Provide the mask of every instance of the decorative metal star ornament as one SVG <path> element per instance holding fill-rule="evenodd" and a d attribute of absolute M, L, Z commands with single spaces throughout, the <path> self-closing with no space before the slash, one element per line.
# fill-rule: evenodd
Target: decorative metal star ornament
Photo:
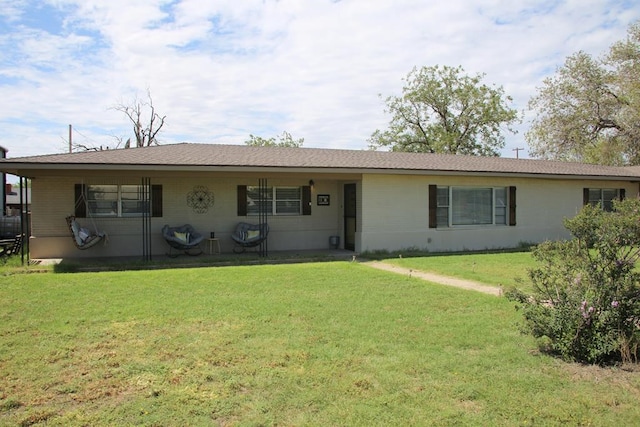
<path fill-rule="evenodd" d="M 206 186 L 194 186 L 193 190 L 187 194 L 187 205 L 193 209 L 193 211 L 199 214 L 205 214 L 214 203 L 214 195 L 210 192 Z"/>

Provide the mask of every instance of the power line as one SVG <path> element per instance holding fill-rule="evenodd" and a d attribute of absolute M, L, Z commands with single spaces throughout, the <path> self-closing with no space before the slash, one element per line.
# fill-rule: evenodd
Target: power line
<path fill-rule="evenodd" d="M 92 143 L 94 144 L 98 143 L 95 140 L 87 136 L 81 132 L 75 127 L 73 128 L 74 134 L 78 134 L 86 139 L 87 141 Z"/>

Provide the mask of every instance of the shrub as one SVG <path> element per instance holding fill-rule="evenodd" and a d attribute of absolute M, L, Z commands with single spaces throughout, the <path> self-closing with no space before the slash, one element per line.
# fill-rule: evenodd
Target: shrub
<path fill-rule="evenodd" d="M 631 199 L 616 203 L 611 213 L 587 205 L 576 217 L 565 221 L 565 226 L 574 237 L 568 241 L 546 242 L 537 246 L 531 253 L 539 266 L 529 271 L 529 276 L 533 284 L 533 294 L 527 295 L 516 290 L 508 294 L 523 310 L 525 331 L 540 339 L 542 349 L 558 355 L 566 360 L 600 364 L 637 361 L 640 338 L 640 276 L 635 266 L 640 254 L 640 201 Z"/>

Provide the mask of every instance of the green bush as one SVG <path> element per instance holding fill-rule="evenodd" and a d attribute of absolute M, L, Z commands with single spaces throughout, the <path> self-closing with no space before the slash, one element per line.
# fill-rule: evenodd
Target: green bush
<path fill-rule="evenodd" d="M 568 241 L 546 242 L 537 246 L 531 254 L 539 265 L 529 272 L 534 291 L 530 296 L 516 290 L 509 292 L 507 296 L 517 301 L 524 313 L 524 330 L 540 339 L 541 348 L 559 356 L 566 360 L 599 364 L 637 361 L 640 338 L 640 276 L 635 267 L 640 253 L 640 201 L 631 199 L 616 203 L 611 213 L 587 205 L 576 217 L 565 221 L 565 226 L 575 238 Z"/>

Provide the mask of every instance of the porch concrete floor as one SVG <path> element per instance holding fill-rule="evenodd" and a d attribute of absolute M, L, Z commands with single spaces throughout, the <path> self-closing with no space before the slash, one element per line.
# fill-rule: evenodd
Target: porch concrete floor
<path fill-rule="evenodd" d="M 337 249 L 328 249 L 326 250 L 275 251 L 269 251 L 267 257 L 260 257 L 258 252 L 253 251 L 237 254 L 233 253 L 209 254 L 206 251 L 199 255 L 193 256 L 182 254 L 175 257 L 170 257 L 166 255 L 153 255 L 151 260 L 144 260 L 142 256 L 110 257 L 75 257 L 61 258 L 31 259 L 31 264 L 48 265 L 72 266 L 74 271 L 91 271 L 112 270 L 197 267 L 233 265 L 243 265 L 289 263 L 324 261 L 357 261 L 357 254 L 352 251 Z"/>

